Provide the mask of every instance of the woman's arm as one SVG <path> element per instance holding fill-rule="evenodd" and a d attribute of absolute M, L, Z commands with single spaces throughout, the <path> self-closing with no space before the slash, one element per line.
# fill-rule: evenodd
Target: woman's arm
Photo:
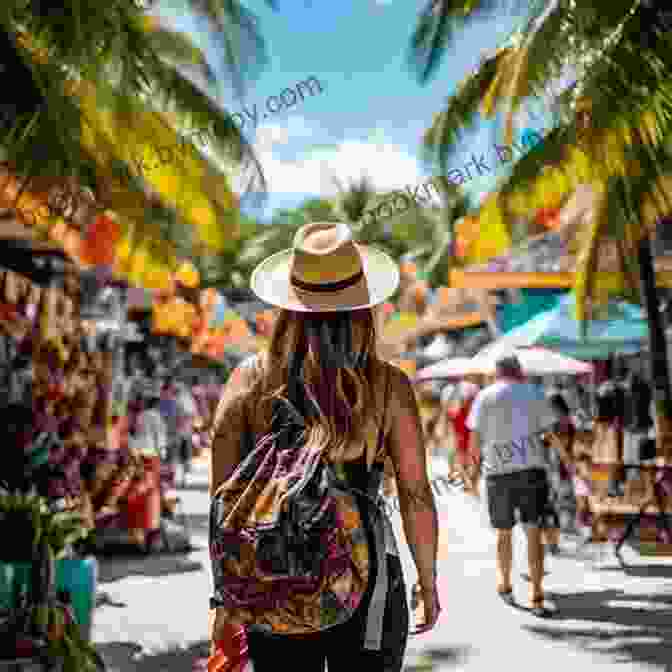
<path fill-rule="evenodd" d="M 242 444 L 244 432 L 249 431 L 245 413 L 246 400 L 255 378 L 257 357 L 252 357 L 239 365 L 231 374 L 216 408 L 210 438 L 211 455 L 210 474 L 210 493 L 211 497 L 239 464 L 242 457 Z M 216 642 L 220 640 L 228 641 L 237 630 L 229 621 L 225 609 L 209 609 L 209 629 L 211 645 L 211 654 L 214 654 Z"/>
<path fill-rule="evenodd" d="M 434 499 L 428 476 L 421 421 L 417 402 L 412 385 L 406 374 L 395 368 L 392 374 L 391 388 L 398 399 L 398 412 L 394 414 L 388 447 L 395 470 L 400 510 L 405 534 L 417 568 L 419 580 L 424 592 L 428 594 L 435 591 L 438 538 L 438 518 Z"/>
<path fill-rule="evenodd" d="M 242 455 L 241 449 L 244 433 L 249 431 L 245 410 L 246 400 L 255 378 L 257 357 L 252 357 L 239 365 L 231 374 L 222 394 L 215 413 L 210 439 L 211 452 L 210 479 L 210 495 L 212 496 L 223 482 L 229 477 L 241 461 Z"/>

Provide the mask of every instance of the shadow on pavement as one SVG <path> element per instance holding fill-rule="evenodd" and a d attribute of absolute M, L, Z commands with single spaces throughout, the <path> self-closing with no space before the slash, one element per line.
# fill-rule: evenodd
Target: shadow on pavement
<path fill-rule="evenodd" d="M 403 665 L 404 672 L 429 672 L 440 666 L 448 668 L 464 664 L 469 656 L 471 649 L 469 646 L 460 646 L 456 647 L 434 648 L 423 649 L 414 654 L 412 663 Z"/>
<path fill-rule="evenodd" d="M 672 628 L 669 614 L 672 607 L 672 595 L 637 595 L 627 594 L 620 590 L 611 590 L 565 594 L 553 593 L 552 599 L 558 609 L 549 626 L 526 626 L 527 630 L 550 640 L 567 642 L 573 640 L 581 648 L 618 656 L 623 662 L 665 665 L 672 661 Z M 592 628 L 581 629 L 557 627 L 557 623 L 564 621 L 593 621 Z M 608 624 L 622 627 L 598 629 L 594 624 Z"/>
<path fill-rule="evenodd" d="M 96 645 L 96 648 L 105 661 L 109 672 L 205 672 L 210 643 L 205 640 L 193 644 L 183 649 L 179 648 L 170 649 L 156 654 L 142 655 L 142 647 L 136 644 L 116 642 Z M 428 671 L 441 666 L 448 668 L 464 664 L 468 656 L 471 647 L 434 648 L 423 651 L 418 661 L 403 667 L 404 672 L 419 672 Z"/>
<path fill-rule="evenodd" d="M 176 488 L 178 492 L 182 491 L 201 492 L 208 492 L 209 488 L 209 483 L 206 481 L 198 481 L 189 483 L 181 484 Z"/>
<path fill-rule="evenodd" d="M 663 579 L 672 579 L 672 565 L 653 565 L 629 566 L 626 564 L 625 568 L 615 567 L 600 568 L 598 571 L 603 572 L 619 572 L 629 577 L 640 578 Z"/>
<path fill-rule="evenodd" d="M 209 528 L 209 513 L 187 513 L 183 516 L 186 520 L 187 527 L 190 533 L 201 533 L 205 532 L 207 535 Z"/>
<path fill-rule="evenodd" d="M 151 554 L 146 556 L 129 556 L 99 557 L 98 582 L 102 584 L 120 580 L 129 576 L 141 576 L 156 577 L 200 571 L 204 571 L 204 565 L 200 562 L 190 560 L 184 555 Z"/>
<path fill-rule="evenodd" d="M 201 641 L 184 648 L 175 648 L 155 654 L 143 655 L 140 645 L 129 643 L 111 643 L 96 645 L 97 649 L 105 661 L 109 672 L 200 672 L 206 669 L 209 645 L 208 641 Z"/>

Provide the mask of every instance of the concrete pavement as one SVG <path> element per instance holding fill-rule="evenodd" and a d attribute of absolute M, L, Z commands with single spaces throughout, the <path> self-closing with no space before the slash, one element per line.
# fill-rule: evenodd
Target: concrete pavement
<path fill-rule="evenodd" d="M 481 504 L 458 491 L 443 493 L 438 501 L 441 523 L 439 578 L 443 614 L 434 632 L 409 639 L 406 669 L 417 671 L 447 671 L 492 672 L 496 670 L 530 670 L 588 672 L 595 670 L 672 670 L 672 560 L 654 558 L 640 559 L 630 550 L 623 551 L 630 568 L 621 571 L 608 548 L 590 548 L 580 556 L 549 558 L 546 589 L 559 611 L 554 620 L 538 620 L 525 611 L 511 608 L 499 601 L 494 590 L 494 533 L 487 527 Z M 108 663 L 110 672 L 181 672 L 199 668 L 207 654 L 207 602 L 210 586 L 207 548 L 207 474 L 205 465 L 198 466 L 189 489 L 181 491 L 197 548 L 191 554 L 101 561 L 101 591 L 107 592 L 108 602 L 97 608 L 94 618 L 94 641 Z M 526 569 L 523 533 L 517 533 L 514 564 L 514 594 L 525 605 L 528 587 L 518 574 Z M 408 586 L 416 578 L 397 514 L 392 520 L 398 535 Z"/>

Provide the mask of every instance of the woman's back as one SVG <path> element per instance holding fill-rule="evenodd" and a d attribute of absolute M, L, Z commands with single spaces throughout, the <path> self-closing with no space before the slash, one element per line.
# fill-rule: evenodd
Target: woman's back
<path fill-rule="evenodd" d="M 234 371 L 232 383 L 234 387 L 226 389 L 233 398 L 227 398 L 226 392 L 219 404 L 214 425 L 217 441 L 213 448 L 213 472 L 211 476 L 213 492 L 231 472 L 262 436 L 269 432 L 272 415 L 271 407 L 261 403 L 266 391 L 264 375 L 269 362 L 266 354 L 260 354 L 247 359 Z M 369 467 L 376 461 L 381 461 L 390 454 L 387 449 L 390 442 L 399 433 L 393 431 L 396 418 L 406 426 L 404 433 L 408 451 L 413 451 L 413 443 L 423 443 L 420 431 L 414 436 L 410 426 L 418 419 L 414 393 L 407 375 L 399 368 L 389 362 L 377 361 L 374 367 L 376 373 L 372 382 L 374 405 L 366 439 L 353 442 L 330 457 L 333 462 L 358 462 L 364 458 Z M 220 412 L 227 404 L 232 404 L 227 416 L 226 427 L 222 427 L 223 432 L 217 432 Z M 377 455 L 377 442 L 383 417 L 385 418 L 383 453 Z"/>

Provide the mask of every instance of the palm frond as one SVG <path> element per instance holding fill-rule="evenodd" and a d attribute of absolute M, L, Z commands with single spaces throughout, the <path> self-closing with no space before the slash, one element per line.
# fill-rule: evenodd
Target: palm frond
<path fill-rule="evenodd" d="M 215 158 L 226 164 L 239 164 L 241 174 L 247 177 L 242 186 L 243 193 L 250 193 L 255 195 L 259 204 L 266 198 L 268 186 L 260 163 L 251 144 L 245 137 L 229 113 L 187 77 L 174 68 L 158 65 L 154 71 L 154 75 L 159 85 L 156 90 L 158 109 L 164 109 L 169 117 L 175 119 L 177 127 L 185 131 L 185 142 L 194 145 L 194 139 L 200 144 L 206 144 Z M 158 98 L 162 92 L 170 91 L 162 98 Z"/>
<path fill-rule="evenodd" d="M 253 151 L 227 113 L 198 89 L 180 69 L 187 68 L 211 82 L 214 75 L 205 57 L 187 36 L 171 31 L 145 15 L 138 0 L 116 0 L 112 3 L 89 0 L 62 0 L 57 8 L 45 0 L 9 0 L 0 5 L 0 60 L 23 85 L 0 96 L 0 142 L 7 167 L 30 181 L 38 178 L 72 180 L 95 191 L 97 196 L 112 193 L 121 215 L 132 221 L 144 218 L 151 209 L 153 224 L 174 228 L 175 213 L 182 226 L 201 220 L 201 234 L 221 247 L 236 231 L 236 205 L 227 178 L 240 163 L 247 172 L 255 194 L 265 194 L 263 175 Z M 90 108 L 84 111 L 77 87 L 82 82 L 89 86 L 101 117 L 128 120 L 127 129 L 135 129 L 139 119 L 155 118 L 153 132 L 164 139 L 171 135 L 169 146 L 191 144 L 183 151 L 192 170 L 199 164 L 199 194 L 193 204 L 177 203 L 182 181 L 173 192 L 150 175 L 139 175 L 132 155 L 118 151 L 126 142 L 110 141 L 109 128 L 92 133 Z M 216 13 L 219 30 L 228 25 L 229 51 L 222 54 L 242 79 L 250 73 L 242 67 L 253 61 L 259 41 L 239 39 L 240 52 L 233 58 L 230 49 L 235 48 L 235 36 L 259 30 L 249 13 L 234 2 L 212 2 L 200 7 L 202 15 Z M 210 144 L 212 159 L 201 156 L 196 144 L 175 134 L 196 127 Z M 139 147 L 142 153 L 168 150 L 154 147 L 156 138 L 146 137 Z M 159 194 L 167 211 L 160 216 L 150 202 Z M 181 240 L 189 240 L 187 227 L 182 229 Z M 164 115 L 167 110 L 177 111 L 177 118 Z M 195 191 L 185 197 L 190 202 Z"/>
<path fill-rule="evenodd" d="M 336 210 L 345 217 L 347 222 L 356 223 L 361 221 L 364 214 L 370 204 L 376 193 L 375 189 L 371 180 L 366 175 L 357 180 L 352 180 L 345 184 L 334 175 L 331 179 L 337 189 L 338 193 Z"/>
<path fill-rule="evenodd" d="M 188 35 L 170 29 L 162 25 L 154 17 L 144 17 L 146 29 L 150 38 L 150 43 L 161 59 L 168 61 L 173 66 L 180 65 L 192 68 L 209 84 L 216 84 L 216 75 L 203 52 Z"/>
<path fill-rule="evenodd" d="M 234 90 L 240 98 L 245 94 L 247 82 L 253 81 L 268 64 L 268 58 L 265 43 L 261 35 L 257 16 L 236 0 L 188 0 L 192 9 L 207 20 L 216 44 L 224 53 L 223 65 L 227 71 Z M 277 7 L 275 0 L 265 0 L 273 10 Z"/>
<path fill-rule="evenodd" d="M 413 33 L 407 58 L 408 68 L 415 73 L 420 84 L 426 84 L 435 74 L 447 49 L 462 29 L 474 21 L 503 10 L 505 6 L 516 12 L 527 12 L 536 7 L 537 11 L 544 3 L 539 0 L 475 0 L 429 0 L 420 14 L 418 23 Z"/>
<path fill-rule="evenodd" d="M 445 110 L 436 115 L 432 125 L 423 138 L 423 158 L 430 162 L 436 161 L 443 172 L 447 172 L 448 163 L 464 129 L 474 128 L 479 120 L 479 108 L 487 92 L 497 76 L 502 62 L 510 53 L 509 49 L 502 49 L 484 61 L 479 69 L 464 80 L 458 88 L 457 92 L 448 99 Z"/>

